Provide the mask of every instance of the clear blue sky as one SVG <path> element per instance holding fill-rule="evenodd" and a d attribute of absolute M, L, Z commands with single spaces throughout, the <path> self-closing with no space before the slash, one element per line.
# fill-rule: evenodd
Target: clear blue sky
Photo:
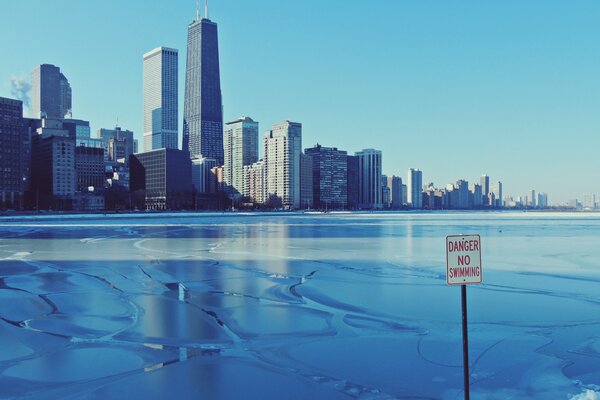
<path fill-rule="evenodd" d="M 302 122 L 304 148 L 319 143 L 352 151 L 371 147 L 383 150 L 384 173 L 405 176 L 409 167 L 423 169 L 423 180 L 441 186 L 461 178 L 475 182 L 483 172 L 504 182 L 505 193 L 519 196 L 532 188 L 549 193 L 551 203 L 566 201 L 587 192 L 600 192 L 600 0 L 407 1 L 403 0 L 210 0 L 210 18 L 219 24 L 223 100 L 226 121 L 246 114 L 261 122 L 261 133 L 284 118 Z M 41 62 L 59 65 L 73 87 L 74 117 L 90 120 L 93 129 L 120 125 L 142 136 L 142 53 L 161 45 L 180 49 L 180 109 L 182 113 L 187 25 L 195 16 L 195 0 L 3 0 L 0 15 L 0 35 L 3 39 L 0 67 L 0 96 L 11 97 L 11 77 L 23 76 L 29 81 L 31 70 Z"/>

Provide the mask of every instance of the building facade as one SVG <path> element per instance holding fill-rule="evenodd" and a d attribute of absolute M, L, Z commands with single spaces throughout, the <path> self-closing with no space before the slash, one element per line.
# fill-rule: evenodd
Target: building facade
<path fill-rule="evenodd" d="M 267 175 L 266 163 L 262 160 L 243 167 L 244 175 L 244 189 L 243 196 L 249 201 L 256 204 L 265 204 L 268 198 L 266 189 Z"/>
<path fill-rule="evenodd" d="M 178 50 L 164 47 L 159 47 L 143 55 L 143 125 L 144 151 L 149 151 L 164 148 L 178 149 Z"/>
<path fill-rule="evenodd" d="M 347 209 L 353 210 L 358 208 L 359 190 L 359 166 L 358 157 L 349 155 L 347 157 Z"/>
<path fill-rule="evenodd" d="M 333 148 L 323 147 L 318 144 L 311 148 L 305 149 L 305 153 L 312 158 L 313 204 L 315 208 L 326 209 L 324 208 L 341 209 L 345 209 L 348 205 L 348 169 L 347 152 Z"/>
<path fill-rule="evenodd" d="M 383 207 L 382 196 L 382 155 L 381 151 L 372 149 L 367 149 L 354 153 L 358 158 L 358 207 L 364 209 L 380 209 Z"/>
<path fill-rule="evenodd" d="M 301 204 L 300 191 L 300 156 L 302 152 L 302 124 L 289 121 L 285 121 L 281 123 L 274 125 L 271 131 L 267 132 L 264 137 L 264 160 L 266 164 L 267 174 L 267 192 L 269 197 L 279 198 L 283 208 L 294 209 L 300 208 Z"/>
<path fill-rule="evenodd" d="M 100 193 L 104 187 L 105 183 L 104 149 L 101 147 L 88 147 L 80 145 L 75 147 L 76 190 L 78 192 L 91 192 Z"/>
<path fill-rule="evenodd" d="M 23 208 L 23 195 L 24 189 L 23 180 L 24 176 L 22 156 L 23 146 L 23 106 L 21 101 L 0 97 L 0 209 L 19 209 Z"/>
<path fill-rule="evenodd" d="M 42 119 L 40 127 L 32 138 L 32 191 L 35 191 L 36 203 L 36 208 L 60 210 L 69 210 L 73 208 L 73 199 L 76 189 L 75 143 L 75 139 L 71 137 L 68 130 L 63 127 L 61 120 Z"/>
<path fill-rule="evenodd" d="M 234 197 L 242 196 L 244 191 L 244 166 L 252 164 L 258 160 L 258 123 L 248 117 L 242 117 L 234 121 L 227 123 L 224 132 L 224 181 L 228 193 Z"/>
<path fill-rule="evenodd" d="M 407 201 L 410 208 L 419 209 L 423 208 L 422 195 L 422 171 L 416 169 L 410 168 L 408 172 L 407 181 Z"/>
<path fill-rule="evenodd" d="M 223 136 L 223 118 L 218 45 L 218 33 L 217 24 L 206 18 L 200 18 L 198 14 L 196 19 L 188 27 L 187 57 L 184 108 L 183 133 L 183 151 L 189 151 L 191 158 L 205 157 L 215 159 L 219 165 L 223 165 L 224 161 Z"/>
<path fill-rule="evenodd" d="M 177 149 L 164 148 L 147 152 L 130 155 L 130 189 L 135 200 L 137 207 L 149 210 L 176 210 L 192 208 L 192 165 L 188 153 Z"/>
<path fill-rule="evenodd" d="M 34 117 L 39 118 L 45 116 L 50 119 L 55 119 L 70 118 L 72 114 L 72 93 L 70 85 L 65 75 L 61 73 L 60 68 L 50 64 L 42 64 L 34 69 L 32 73 L 32 81 L 31 104 Z"/>
<path fill-rule="evenodd" d="M 309 209 L 313 207 L 313 163 L 314 161 L 311 156 L 301 153 L 300 158 L 300 182 L 300 209 Z"/>

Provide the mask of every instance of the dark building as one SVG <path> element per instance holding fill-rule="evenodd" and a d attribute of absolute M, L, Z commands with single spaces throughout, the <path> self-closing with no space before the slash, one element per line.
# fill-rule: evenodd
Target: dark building
<path fill-rule="evenodd" d="M 358 156 L 347 156 L 347 209 L 358 209 L 359 193 L 359 160 Z"/>
<path fill-rule="evenodd" d="M 97 148 L 81 146 L 77 146 L 75 150 L 76 186 L 76 191 L 81 192 L 87 192 L 92 187 L 94 192 L 99 192 L 103 189 L 105 180 L 104 150 L 101 148 Z"/>
<path fill-rule="evenodd" d="M 23 107 L 21 101 L 0 97 L 0 209 L 21 209 L 23 206 L 23 190 L 24 190 L 22 157 L 23 147 L 22 129 L 23 119 Z"/>
<path fill-rule="evenodd" d="M 176 149 L 165 148 L 143 153 L 134 154 L 130 156 L 130 189 L 137 207 L 141 209 L 154 210 L 175 210 L 192 208 L 192 169 L 189 153 Z"/>
<path fill-rule="evenodd" d="M 196 20 L 188 26 L 187 56 L 183 130 L 183 151 L 188 151 L 191 158 L 198 158 L 202 157 L 215 159 L 218 165 L 224 165 L 222 100 L 220 82 L 219 59 L 217 24 L 207 18 L 200 18 L 198 14 Z"/>
<path fill-rule="evenodd" d="M 312 148 L 305 149 L 305 153 L 313 158 L 313 201 L 314 207 L 324 209 L 324 208 L 345 209 L 348 204 L 348 169 L 347 152 L 333 148 L 323 147 L 318 144 Z"/>
<path fill-rule="evenodd" d="M 75 146 L 75 139 L 70 136 L 68 131 L 64 129 L 61 120 L 42 119 L 40 128 L 32 135 L 31 191 L 35 193 L 35 208 L 45 209 L 66 210 L 71 210 L 76 187 Z M 31 124 L 35 124 L 35 120 L 31 120 Z"/>

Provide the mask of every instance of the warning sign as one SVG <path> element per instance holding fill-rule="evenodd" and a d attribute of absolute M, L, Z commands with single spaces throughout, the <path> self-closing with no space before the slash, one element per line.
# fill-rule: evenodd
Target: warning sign
<path fill-rule="evenodd" d="M 481 250 L 481 241 L 479 235 L 455 235 L 446 237 L 447 275 L 447 285 L 480 284 L 482 281 Z"/>

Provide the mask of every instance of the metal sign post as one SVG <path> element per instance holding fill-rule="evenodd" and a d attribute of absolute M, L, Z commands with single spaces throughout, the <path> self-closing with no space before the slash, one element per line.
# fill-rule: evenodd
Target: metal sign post
<path fill-rule="evenodd" d="M 462 323 L 463 355 L 464 383 L 464 396 L 465 400 L 470 400 L 470 395 L 468 341 L 467 295 L 467 284 L 480 284 L 482 280 L 481 253 L 481 240 L 479 235 L 454 235 L 446 237 L 447 279 L 447 285 L 461 285 Z"/>

